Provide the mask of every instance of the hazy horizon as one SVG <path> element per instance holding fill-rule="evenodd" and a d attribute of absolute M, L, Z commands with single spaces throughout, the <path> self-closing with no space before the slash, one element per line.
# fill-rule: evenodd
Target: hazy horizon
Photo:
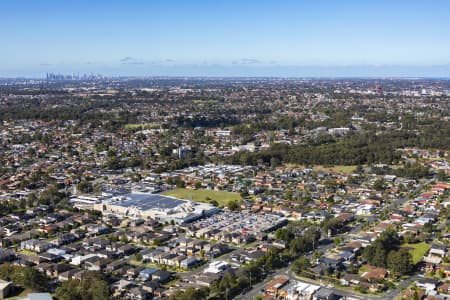
<path fill-rule="evenodd" d="M 0 77 L 44 77 L 46 73 L 97 73 L 107 76 L 181 76 L 308 77 L 450 77 L 450 2 L 441 0 L 426 2 L 417 0 L 381 1 L 286 1 L 282 2 L 249 0 L 216 2 L 199 0 L 190 2 L 175 0 L 132 3 L 120 1 L 93 1 L 81 0 L 77 2 L 16 0 L 3 3 L 0 12 L 0 24 L 4 29 L 2 42 L 4 46 L 0 48 Z"/>
<path fill-rule="evenodd" d="M 81 75 L 98 74 L 107 77 L 258 77 L 315 78 L 409 78 L 413 77 L 422 78 L 450 78 L 450 65 L 436 66 L 329 66 L 307 66 L 265 67 L 261 66 L 257 67 L 239 68 L 222 65 L 206 66 L 183 65 L 175 66 L 161 66 L 146 68 L 142 68 L 139 72 L 116 68 L 57 68 L 49 68 L 44 72 L 40 70 L 32 71 L 25 74 L 18 72 L 11 73 L 6 76 L 0 74 L 0 78 L 45 78 L 47 73 L 61 74 L 64 75 L 77 74 Z"/>

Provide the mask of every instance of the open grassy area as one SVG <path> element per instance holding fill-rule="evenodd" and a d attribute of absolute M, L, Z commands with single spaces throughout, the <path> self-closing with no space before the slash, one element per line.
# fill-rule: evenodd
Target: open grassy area
<path fill-rule="evenodd" d="M 412 256 L 413 264 L 418 264 L 416 263 L 420 262 L 423 257 L 431 247 L 431 246 L 425 243 L 426 242 L 420 242 L 422 243 L 410 244 L 406 244 L 401 247 L 409 248 L 408 249 Z"/>
<path fill-rule="evenodd" d="M 237 193 L 222 191 L 217 191 L 201 189 L 195 190 L 180 188 L 165 192 L 162 194 L 165 195 L 188 200 L 199 202 L 203 202 L 208 203 L 212 200 L 216 200 L 218 202 L 219 206 L 223 206 L 227 204 L 231 200 L 240 200 L 243 198 Z"/>
<path fill-rule="evenodd" d="M 32 256 L 36 255 L 36 252 L 29 250 L 25 249 L 21 249 L 17 251 L 18 253 L 26 255 L 32 255 Z"/>
<path fill-rule="evenodd" d="M 194 99 L 192 102 L 196 104 L 215 104 L 219 102 L 216 100 L 211 99 L 207 100 L 203 99 Z"/>
<path fill-rule="evenodd" d="M 322 171 L 335 172 L 349 174 L 353 173 L 356 168 L 356 166 L 352 165 L 349 166 L 343 165 L 329 167 L 323 166 L 318 165 L 320 166 L 315 166 L 314 165 L 313 170 Z"/>
<path fill-rule="evenodd" d="M 313 165 L 312 168 L 315 171 L 331 172 L 338 173 L 350 174 L 354 172 L 357 166 L 355 165 L 341 165 L 331 166 L 317 165 Z M 304 169 L 302 168 L 307 168 L 307 166 L 292 164 L 286 164 L 286 167 L 291 168 L 299 168 Z"/>
<path fill-rule="evenodd" d="M 156 129 L 160 127 L 160 124 L 156 123 L 141 123 L 143 124 L 138 123 L 132 124 L 134 123 L 129 123 L 124 126 L 124 128 L 129 130 L 142 129 Z"/>
<path fill-rule="evenodd" d="M 367 265 L 363 265 L 359 268 L 358 273 L 359 275 L 363 275 L 362 274 L 369 271 L 369 267 Z"/>

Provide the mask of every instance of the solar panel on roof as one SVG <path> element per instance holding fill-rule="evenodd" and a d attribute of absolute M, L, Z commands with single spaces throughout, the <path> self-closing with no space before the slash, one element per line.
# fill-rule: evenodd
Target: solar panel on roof
<path fill-rule="evenodd" d="M 169 209 L 174 208 L 182 204 L 186 203 L 186 201 L 156 194 L 134 194 L 133 193 L 125 195 L 125 200 L 115 203 L 115 205 L 126 207 L 137 207 L 142 210 L 147 210 L 156 208 L 163 209 Z"/>

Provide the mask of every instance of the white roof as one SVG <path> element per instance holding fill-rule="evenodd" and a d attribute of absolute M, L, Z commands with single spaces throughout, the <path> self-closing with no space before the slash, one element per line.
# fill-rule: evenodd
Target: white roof
<path fill-rule="evenodd" d="M 10 282 L 0 279 L 0 289 L 2 290 L 8 286 L 10 284 L 12 284 Z"/>
<path fill-rule="evenodd" d="M 312 285 L 312 284 L 308 286 L 304 291 L 304 292 L 308 294 L 312 294 L 319 289 L 320 289 L 320 286 L 314 285 Z"/>
<path fill-rule="evenodd" d="M 50 294 L 48 293 L 31 293 L 29 294 L 27 299 L 32 300 L 51 300 L 52 298 Z"/>
<path fill-rule="evenodd" d="M 296 286 L 296 290 L 300 292 L 309 286 L 310 284 L 303 282 L 298 282 Z"/>

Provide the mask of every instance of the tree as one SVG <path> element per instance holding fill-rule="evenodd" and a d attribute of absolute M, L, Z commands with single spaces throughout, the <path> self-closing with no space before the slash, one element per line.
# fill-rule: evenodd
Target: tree
<path fill-rule="evenodd" d="M 137 253 L 136 255 L 135 253 L 135 258 L 137 262 L 138 260 L 138 262 L 142 261 L 143 257 L 141 253 Z"/>
<path fill-rule="evenodd" d="M 59 300 L 98 300 L 109 299 L 109 288 L 108 284 L 104 279 L 102 273 L 96 272 L 88 271 L 82 277 L 81 281 L 75 280 L 69 280 L 62 283 L 61 286 L 56 289 L 55 293 L 55 297 Z"/>
<path fill-rule="evenodd" d="M 90 193 L 94 191 L 94 189 L 92 183 L 85 180 L 82 180 L 77 186 L 77 190 L 83 193 Z"/>
<path fill-rule="evenodd" d="M 395 274 L 400 275 L 405 275 L 410 273 L 413 269 L 412 257 L 408 250 L 406 249 L 401 249 L 397 251 L 395 250 L 390 251 L 387 257 L 387 265 L 390 270 Z"/>
<path fill-rule="evenodd" d="M 274 270 L 281 267 L 282 266 L 282 262 L 279 254 L 277 250 L 272 249 L 267 252 L 267 254 L 263 257 L 265 258 L 264 265 L 270 270 Z"/>
<path fill-rule="evenodd" d="M 175 180 L 175 184 L 177 188 L 185 188 L 185 181 L 184 181 L 178 177 Z"/>
<path fill-rule="evenodd" d="M 330 217 L 327 217 L 323 222 L 321 226 L 324 231 L 326 232 L 330 231 L 332 235 L 333 234 L 339 233 L 343 228 L 344 227 L 344 223 L 342 219 Z"/>
<path fill-rule="evenodd" d="M 280 159 L 279 159 L 275 157 L 274 157 L 270 159 L 270 164 L 272 168 L 277 167 L 281 165 L 281 163 Z"/>
<path fill-rule="evenodd" d="M 334 243 L 337 248 L 343 241 L 343 238 L 341 237 L 335 237 L 333 240 Z"/>
<path fill-rule="evenodd" d="M 201 300 L 203 299 L 207 299 L 208 293 L 208 289 L 206 288 L 196 289 L 192 287 L 189 287 L 185 292 L 184 299 L 197 299 Z"/>
<path fill-rule="evenodd" d="M 370 263 L 375 266 L 382 267 L 386 267 L 386 262 L 387 254 L 388 252 L 384 249 L 378 246 L 376 247 L 375 248 L 374 254 L 373 256 Z"/>
<path fill-rule="evenodd" d="M 292 200 L 293 194 L 292 190 L 288 189 L 285 194 L 285 198 L 288 200 Z"/>
<path fill-rule="evenodd" d="M 249 278 L 243 273 L 241 273 L 238 275 L 237 282 L 237 288 L 241 290 L 249 286 L 250 284 Z"/>
<path fill-rule="evenodd" d="M 56 289 L 55 294 L 56 299 L 61 300 L 76 300 L 80 299 L 79 288 L 79 284 L 78 280 L 70 279 L 67 281 L 62 282 L 61 286 Z"/>
<path fill-rule="evenodd" d="M 289 230 L 286 228 L 280 228 L 275 231 L 275 238 L 279 240 L 282 240 L 287 242 L 293 239 L 294 237 L 293 233 Z"/>
<path fill-rule="evenodd" d="M 387 267 L 387 256 L 391 250 L 397 250 L 400 244 L 400 240 L 398 235 L 396 231 L 391 228 L 389 228 L 381 234 L 371 245 L 367 246 L 364 250 L 363 255 L 367 260 L 370 264 L 379 267 Z"/>
<path fill-rule="evenodd" d="M 432 222 L 428 222 L 424 224 L 423 228 L 423 232 L 430 233 L 434 232 L 433 231 L 433 227 Z"/>
<path fill-rule="evenodd" d="M 292 270 L 296 273 L 298 274 L 305 270 L 306 270 L 311 267 L 310 261 L 305 256 L 301 256 L 293 263 Z"/>
<path fill-rule="evenodd" d="M 89 300 L 97 300 L 108 299 L 109 297 L 109 287 L 106 281 L 105 281 L 99 276 L 95 276 L 91 273 L 93 275 L 89 276 L 89 275 L 85 277 L 82 281 L 81 288 L 83 292 L 82 295 L 82 299 Z M 87 295 L 83 294 L 87 291 Z"/>
<path fill-rule="evenodd" d="M 202 187 L 202 183 L 200 181 L 196 181 L 194 187 L 195 185 L 195 189 L 200 189 Z"/>
<path fill-rule="evenodd" d="M 437 174 L 437 177 L 439 181 L 445 181 L 447 179 L 447 175 L 445 171 L 443 170 L 439 170 Z"/>
<path fill-rule="evenodd" d="M 229 202 L 228 200 L 227 206 L 229 210 L 234 211 L 238 210 L 239 208 L 239 204 L 237 200 L 230 200 Z"/>
<path fill-rule="evenodd" d="M 23 278 L 21 278 L 21 283 L 24 287 L 28 287 L 34 289 L 40 290 L 44 288 L 44 290 L 48 282 L 47 278 L 41 273 L 35 269 L 31 268 L 23 268 L 21 274 L 19 275 Z"/>
<path fill-rule="evenodd" d="M 34 207 L 36 204 L 38 200 L 38 198 L 35 192 L 32 192 L 27 195 L 27 206 L 30 207 Z"/>
<path fill-rule="evenodd" d="M 222 293 L 223 292 L 230 288 L 232 284 L 233 280 L 232 276 L 228 271 L 222 278 L 220 281 L 219 285 L 219 289 Z"/>
<path fill-rule="evenodd" d="M 107 169 L 116 170 L 120 169 L 122 168 L 124 164 L 123 163 L 120 159 L 120 158 L 116 156 L 111 156 L 113 157 L 108 158 L 105 165 Z"/>
<path fill-rule="evenodd" d="M 374 186 L 375 190 L 380 191 L 384 190 L 386 187 L 384 181 L 381 179 L 379 179 L 375 181 Z"/>
<path fill-rule="evenodd" d="M 32 267 L 28 267 L 14 266 L 8 263 L 0 265 L 0 278 L 5 280 L 10 281 L 19 286 L 32 289 L 39 291 L 44 291 L 48 288 L 49 280 L 45 275 Z"/>
<path fill-rule="evenodd" d="M 241 190 L 240 195 L 242 198 L 245 198 L 249 196 L 249 193 L 247 188 L 243 188 L 245 189 Z"/>
<path fill-rule="evenodd" d="M 23 198 L 22 197 L 19 201 L 19 208 L 24 209 L 26 208 L 27 204 L 25 199 Z"/>

